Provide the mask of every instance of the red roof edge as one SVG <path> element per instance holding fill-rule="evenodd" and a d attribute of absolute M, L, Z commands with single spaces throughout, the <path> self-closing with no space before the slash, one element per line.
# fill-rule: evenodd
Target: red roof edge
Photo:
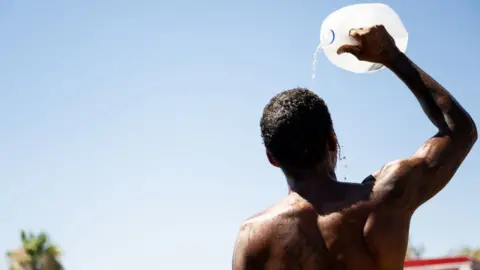
<path fill-rule="evenodd" d="M 458 263 L 469 262 L 471 258 L 465 257 L 444 257 L 446 258 L 425 259 L 409 260 L 405 261 L 404 266 L 405 267 L 414 267 L 423 266 L 434 265 L 443 264 Z"/>

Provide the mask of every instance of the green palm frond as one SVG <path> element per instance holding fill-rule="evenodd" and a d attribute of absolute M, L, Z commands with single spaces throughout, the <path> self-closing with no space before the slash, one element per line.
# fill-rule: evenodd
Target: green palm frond
<path fill-rule="evenodd" d="M 23 229 L 21 232 L 21 239 L 22 243 L 26 243 L 27 241 L 27 236 L 25 231 Z"/>
<path fill-rule="evenodd" d="M 7 252 L 7 255 L 11 262 L 10 269 L 15 270 L 62 270 L 64 269 L 58 258 L 61 254 L 60 248 L 52 244 L 47 234 L 43 232 L 36 234 L 29 232 L 28 234 L 22 229 L 21 234 L 22 247 L 16 250 Z"/>
<path fill-rule="evenodd" d="M 47 254 L 55 256 L 60 256 L 62 253 L 60 249 L 57 246 L 51 245 L 47 247 L 46 252 Z"/>

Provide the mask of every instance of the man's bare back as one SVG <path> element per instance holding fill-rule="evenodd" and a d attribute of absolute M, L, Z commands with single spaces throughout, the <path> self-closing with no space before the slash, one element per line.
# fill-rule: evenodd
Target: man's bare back
<path fill-rule="evenodd" d="M 320 131 L 329 130 L 326 139 L 326 156 L 310 153 L 315 149 L 322 149 L 322 144 L 316 146 L 310 137 L 298 137 L 293 129 L 283 134 L 289 127 L 285 125 L 283 111 L 290 117 L 296 113 L 302 117 L 288 119 L 288 124 L 295 123 L 295 129 L 305 128 L 302 132 L 311 132 L 322 138 L 322 133 L 315 133 L 303 118 L 310 118 L 314 121 L 322 121 L 322 115 L 328 115 L 326 127 L 331 127 L 328 110 L 325 114 L 323 108 L 311 106 L 316 98 L 300 89 L 274 98 L 264 111 L 261 126 L 268 157 L 272 165 L 282 168 L 289 183 L 290 191 L 287 197 L 270 208 L 246 221 L 241 227 L 235 247 L 233 262 L 233 270 L 259 269 L 378 270 L 402 270 L 408 239 L 410 220 L 415 210 L 441 190 L 453 176 L 477 139 L 477 131 L 473 120 L 446 90 L 396 49 L 395 44 L 382 25 L 369 28 L 353 30 L 350 34 L 359 41 L 360 46 L 342 46 L 338 53 L 351 53 L 360 59 L 385 65 L 403 80 L 417 98 L 428 117 L 439 130 L 437 134 L 425 142 L 411 157 L 389 163 L 358 184 L 336 182 L 333 170 L 337 160 L 332 157 L 336 152 L 336 138 L 332 128 L 319 128 Z M 289 160 L 288 154 L 297 155 Z M 300 147 L 301 153 L 294 147 Z M 287 145 L 291 140 L 293 146 Z M 282 149 L 283 144 L 287 150 Z"/>
<path fill-rule="evenodd" d="M 374 269 L 363 239 L 363 230 L 371 208 L 369 198 L 372 184 L 365 185 L 349 185 L 348 190 L 356 195 L 361 194 L 363 195 L 354 202 L 346 199 L 339 202 L 326 202 L 322 205 L 314 206 L 296 193 L 292 192 L 283 200 L 264 212 L 250 219 L 243 225 L 241 234 L 248 234 L 243 241 L 258 241 L 256 245 L 265 247 L 270 246 L 268 256 L 262 257 L 258 264 L 264 267 L 253 269 L 351 269 L 350 264 L 356 265 L 362 269 Z"/>

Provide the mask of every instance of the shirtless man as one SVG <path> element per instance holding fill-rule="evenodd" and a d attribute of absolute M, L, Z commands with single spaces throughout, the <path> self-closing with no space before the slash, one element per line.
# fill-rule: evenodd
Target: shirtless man
<path fill-rule="evenodd" d="M 444 88 L 397 49 L 393 40 L 383 26 L 375 26 L 368 28 L 354 29 L 349 33 L 361 44 L 357 46 L 344 45 L 337 53 L 350 53 L 362 60 L 383 64 L 400 78 L 412 92 L 433 124 L 437 127 L 438 132 L 424 143 L 411 157 L 391 162 L 365 179 L 362 184 L 337 182 L 334 171 L 338 148 L 336 138 L 328 108 L 322 99 L 309 90 L 298 88 L 282 92 L 273 98 L 265 108 L 261 121 L 261 130 L 268 158 L 271 164 L 282 169 L 289 185 L 289 193 L 287 197 L 272 207 L 246 221 L 241 227 L 235 247 L 233 261 L 233 270 L 279 269 L 354 270 L 402 270 L 408 240 L 410 219 L 415 210 L 445 187 L 469 152 L 477 138 L 477 130 L 472 118 Z"/>

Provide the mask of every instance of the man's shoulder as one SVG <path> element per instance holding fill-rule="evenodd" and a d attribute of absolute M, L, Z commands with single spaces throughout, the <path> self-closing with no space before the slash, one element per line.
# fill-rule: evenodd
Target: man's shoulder
<path fill-rule="evenodd" d="M 275 233 L 280 225 L 280 227 L 284 226 L 286 222 L 292 214 L 293 208 L 285 206 L 284 202 L 279 202 L 250 217 L 243 222 L 240 228 L 239 237 L 247 237 L 252 240 L 254 239 L 257 241 L 266 241 L 275 234 Z"/>
<path fill-rule="evenodd" d="M 265 235 L 270 232 L 274 229 L 275 225 L 282 217 L 286 211 L 283 211 L 276 206 L 272 206 L 252 216 L 245 220 L 241 226 L 240 231 L 242 232 L 248 231 L 252 234 L 257 235 L 262 234 L 260 235 Z M 251 232 L 255 230 L 255 233 Z"/>
<path fill-rule="evenodd" d="M 370 201 L 375 208 L 376 213 L 382 210 L 384 214 L 406 216 L 411 216 L 418 206 L 416 198 L 420 193 L 424 192 L 424 172 L 427 166 L 423 158 L 411 157 L 411 158 L 396 160 L 388 163 L 372 174 L 373 181 L 372 190 L 370 197 Z"/>
<path fill-rule="evenodd" d="M 268 258 L 270 248 L 275 231 L 275 220 L 277 215 L 269 209 L 263 211 L 256 214 L 244 221 L 240 227 L 238 234 L 234 252 L 233 263 L 234 269 L 242 269 L 255 268 L 254 265 L 262 265 Z"/>

